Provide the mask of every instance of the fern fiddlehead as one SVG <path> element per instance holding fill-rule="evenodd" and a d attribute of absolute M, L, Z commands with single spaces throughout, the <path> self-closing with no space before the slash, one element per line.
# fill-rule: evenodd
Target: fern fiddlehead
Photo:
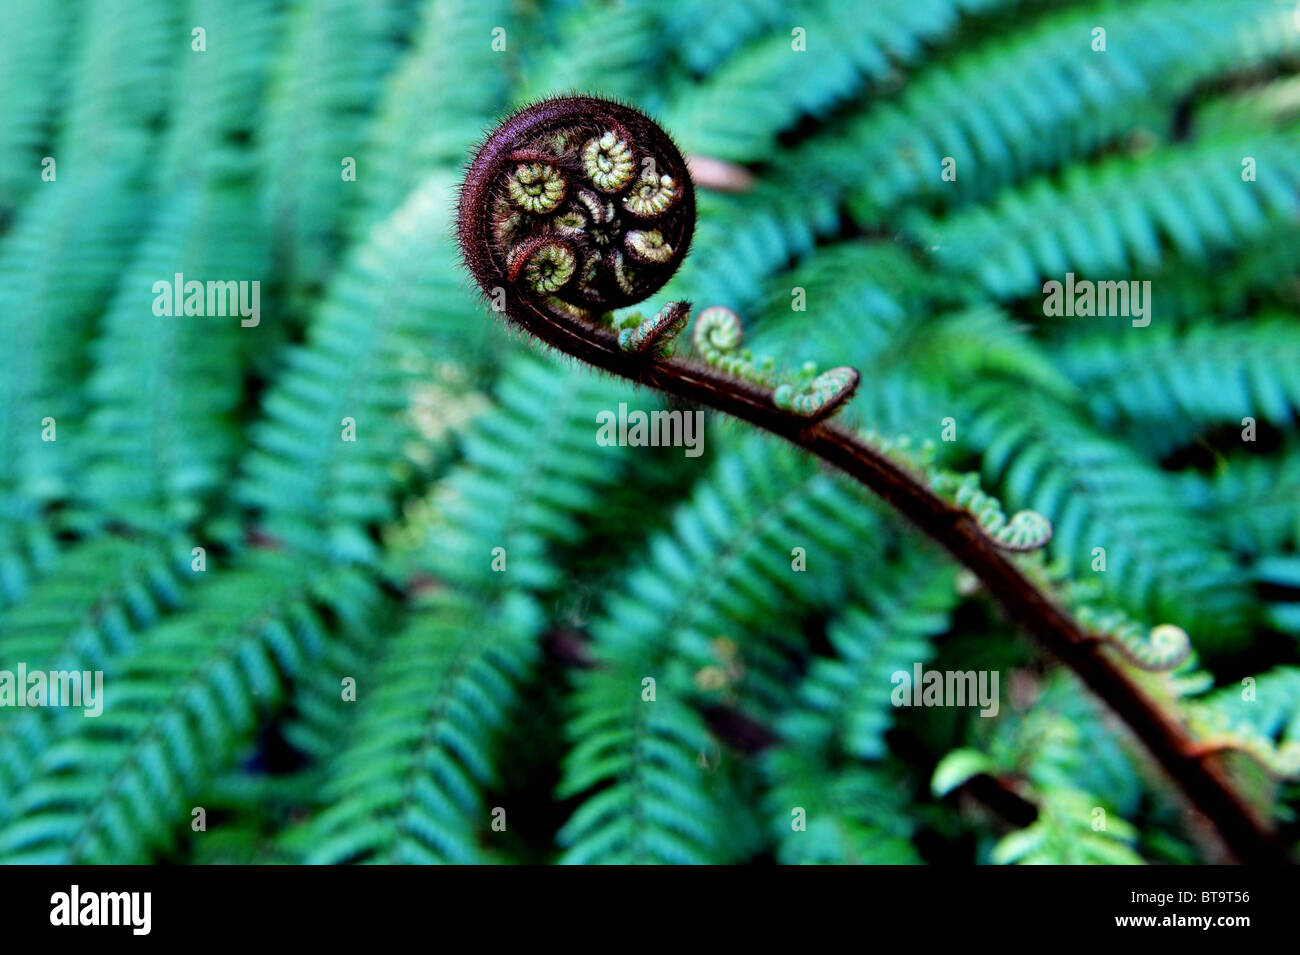
<path fill-rule="evenodd" d="M 1044 516 L 1033 510 L 1022 510 L 1007 518 L 1000 501 L 980 488 L 977 474 L 958 475 L 951 472 L 935 471 L 930 484 L 936 492 L 949 497 L 958 505 L 971 513 L 996 546 L 1011 552 L 1028 552 L 1043 548 L 1051 541 L 1052 523 Z"/>
<path fill-rule="evenodd" d="M 486 292 L 501 287 L 509 298 L 548 311 L 559 320 L 599 321 L 609 311 L 641 301 L 661 288 L 685 257 L 693 234 L 695 217 L 694 191 L 683 157 L 667 135 L 644 115 L 619 103 L 587 97 L 566 97 L 542 101 L 511 116 L 482 145 L 469 171 L 461 197 L 458 232 L 468 265 Z"/>
<path fill-rule="evenodd" d="M 1134 621 L 1121 611 L 1112 609 L 1098 610 L 1086 605 L 1075 609 L 1077 619 L 1101 640 L 1110 643 L 1134 666 L 1151 671 L 1165 671 L 1177 669 L 1191 654 L 1190 639 L 1185 631 L 1173 624 L 1162 624 L 1149 629 Z"/>
<path fill-rule="evenodd" d="M 739 315 L 731 309 L 714 305 L 705 309 L 697 316 L 693 332 L 693 343 L 697 353 L 708 363 L 732 375 L 765 385 L 770 383 L 773 371 L 773 363 L 756 361 L 748 351 L 741 348 L 743 340 L 743 328 Z"/>
<path fill-rule="evenodd" d="M 586 95 L 546 99 L 510 116 L 489 135 L 470 162 L 459 201 L 458 236 L 465 261 L 484 296 L 514 324 L 551 346 L 601 369 L 748 421 L 807 450 L 874 491 L 975 573 L 1012 619 L 1067 665 L 1130 726 L 1192 803 L 1211 821 L 1227 848 L 1242 861 L 1289 861 L 1274 832 L 1192 739 L 1185 726 L 1098 648 L 1098 638 L 1008 556 L 1008 552 L 1037 549 L 1051 533 L 1046 520 L 1026 512 L 1009 519 L 968 486 L 936 487 L 934 471 L 826 419 L 845 404 L 858 384 L 858 372 L 842 367 L 820 375 L 810 368 L 791 378 L 740 350 L 740 323 L 723 312 L 707 309 L 694 337 L 699 361 L 671 357 L 673 338 L 685 325 L 688 302 L 675 303 L 650 320 L 614 319 L 612 310 L 637 303 L 662 288 L 686 256 L 694 230 L 695 194 L 681 155 L 667 134 L 639 111 Z"/>
<path fill-rule="evenodd" d="M 583 341 L 607 342 L 634 359 L 669 358 L 691 312 L 688 302 L 671 302 L 648 320 L 635 313 L 616 319 L 612 311 L 640 302 L 660 289 L 680 265 L 688 252 L 695 224 L 694 187 L 681 154 L 666 133 L 641 112 L 615 102 L 583 95 L 545 100 L 510 116 L 481 146 L 468 171 L 459 204 L 458 235 L 467 264 L 485 295 L 503 300 L 506 314 L 527 330 L 563 350 L 585 358 Z M 810 365 L 793 374 L 778 374 L 771 362 L 757 362 L 738 349 L 741 337 L 739 317 L 727 309 L 707 309 L 696 321 L 695 343 L 706 363 L 750 384 L 752 400 L 811 422 L 827 417 L 843 406 L 859 384 L 858 371 L 844 366 L 820 373 Z"/>
<path fill-rule="evenodd" d="M 729 374 L 772 389 L 772 399 L 775 406 L 813 420 L 828 417 L 845 404 L 852 397 L 861 379 L 856 369 L 842 366 L 819 373 L 815 364 L 809 362 L 794 376 L 778 374 L 772 358 L 755 358 L 747 349 L 742 349 L 743 329 L 740 318 L 733 310 L 714 305 L 702 311 L 697 318 L 693 334 L 694 347 L 705 362 Z"/>

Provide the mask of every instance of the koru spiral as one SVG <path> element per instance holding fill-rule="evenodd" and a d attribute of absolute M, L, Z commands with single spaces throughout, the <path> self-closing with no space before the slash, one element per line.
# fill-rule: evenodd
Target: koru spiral
<path fill-rule="evenodd" d="M 639 302 L 660 289 L 686 256 L 695 227 L 695 192 L 681 153 L 663 130 L 645 115 L 621 103 L 585 96 L 569 96 L 545 100 L 509 116 L 481 146 L 469 166 L 459 205 L 458 234 L 467 263 L 483 292 L 491 296 L 497 288 L 558 314 L 595 320 L 609 311 Z"/>

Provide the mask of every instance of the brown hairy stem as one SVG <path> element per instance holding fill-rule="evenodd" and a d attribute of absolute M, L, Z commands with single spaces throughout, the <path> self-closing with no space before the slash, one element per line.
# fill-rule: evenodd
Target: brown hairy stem
<path fill-rule="evenodd" d="M 561 332 L 548 320 L 529 320 L 537 316 L 512 315 L 518 324 L 542 340 L 598 368 L 747 421 L 821 458 L 876 493 L 975 574 L 1008 615 L 1070 669 L 1126 723 L 1192 805 L 1208 819 L 1231 854 L 1242 862 L 1290 863 L 1287 853 L 1267 823 L 1239 793 L 1178 720 L 1129 678 L 1122 665 L 1106 654 L 1099 642 L 1032 582 L 992 543 L 971 514 L 934 494 L 912 474 L 874 450 L 849 430 L 827 421 L 809 427 L 801 416 L 772 407 L 763 390 L 701 364 L 678 359 L 648 362 L 632 360 L 619 349 L 612 334 L 596 328 L 582 336 Z"/>

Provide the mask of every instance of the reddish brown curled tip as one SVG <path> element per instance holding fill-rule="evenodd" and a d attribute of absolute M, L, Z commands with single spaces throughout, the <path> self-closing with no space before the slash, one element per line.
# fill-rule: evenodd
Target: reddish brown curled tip
<path fill-rule="evenodd" d="M 660 289 L 684 260 L 694 231 L 695 192 L 683 157 L 666 133 L 648 117 L 627 105 L 589 96 L 565 96 L 542 101 L 510 115 L 483 143 L 469 165 L 459 203 L 457 230 L 464 257 L 481 290 L 490 297 L 500 287 L 512 302 L 563 316 L 595 319 L 606 312 L 639 302 Z"/>

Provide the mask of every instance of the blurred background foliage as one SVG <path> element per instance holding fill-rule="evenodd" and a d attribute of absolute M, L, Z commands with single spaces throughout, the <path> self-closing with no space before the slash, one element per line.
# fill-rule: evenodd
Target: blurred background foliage
<path fill-rule="evenodd" d="M 1300 738 L 1300 11 L 1280 0 L 621 0 L 0 0 L 0 668 L 103 670 L 106 711 L 0 708 L 0 860 L 60 862 L 1199 862 L 1210 858 L 1167 784 L 1071 677 L 1015 634 L 965 576 L 873 500 L 785 446 L 711 418 L 704 452 L 596 446 L 595 413 L 622 403 L 653 410 L 661 399 L 540 352 L 484 313 L 459 266 L 449 218 L 472 144 L 512 106 L 569 89 L 620 97 L 653 113 L 689 154 L 744 166 L 755 180 L 747 192 L 702 191 L 694 252 L 665 294 L 740 310 L 756 353 L 863 369 L 850 420 L 925 440 L 956 421 L 944 462 L 980 472 L 1011 508 L 1036 507 L 1057 524 L 1053 553 L 1089 575 L 1095 546 L 1108 555 L 1097 581 L 1115 606 L 1191 633 L 1198 661 L 1178 689 L 1277 742 Z M 891 707 L 889 674 L 915 664 L 1002 674 L 1001 713 Z M 1152 322 L 1043 316 L 1041 282 L 1079 278 L 1152 280 Z M 187 279 L 261 282 L 261 319 L 154 315 L 154 282 Z M 1298 787 L 1277 784 L 1244 761 L 1233 772 L 1295 842 Z"/>

